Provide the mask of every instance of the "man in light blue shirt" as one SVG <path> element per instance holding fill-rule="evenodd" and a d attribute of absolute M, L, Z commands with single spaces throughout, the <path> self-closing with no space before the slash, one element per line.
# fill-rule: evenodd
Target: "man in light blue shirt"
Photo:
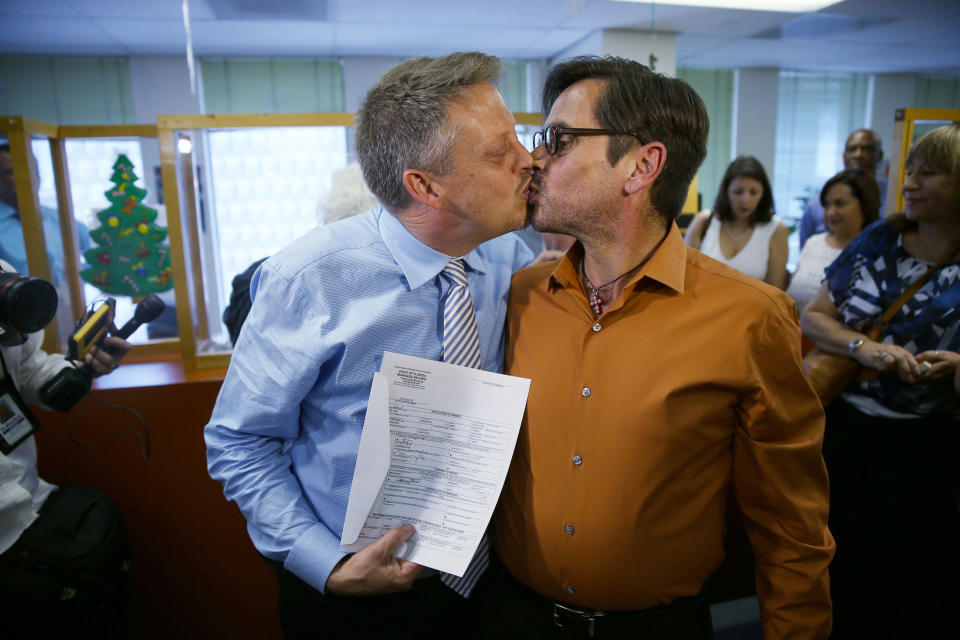
<path fill-rule="evenodd" d="M 10 263 L 18 273 L 29 274 L 22 224 L 16 192 L 12 160 L 9 145 L 3 142 L 0 146 L 0 258 Z M 42 220 L 52 280 L 54 285 L 58 286 L 63 282 L 64 264 L 64 256 L 58 212 L 50 208 L 41 206 Z M 89 248 L 91 242 L 87 227 L 82 223 L 77 223 L 81 251 Z"/>
<path fill-rule="evenodd" d="M 443 300 L 450 285 L 440 274 L 452 257 L 463 257 L 479 333 L 482 368 L 501 371 L 507 293 L 512 272 L 532 261 L 532 252 L 510 232 L 524 225 L 532 159 L 515 135 L 513 118 L 493 84 L 503 69 L 497 58 L 474 53 L 410 60 L 390 70 L 368 94 L 358 114 L 356 145 L 365 180 L 384 207 L 315 230 L 265 261 L 251 281 L 252 308 L 235 347 L 230 367 L 205 435 L 210 472 L 245 515 L 253 545 L 279 569 L 281 622 L 288 637 L 348 634 L 352 637 L 463 637 L 470 624 L 468 602 L 439 583 L 438 576 L 420 577 L 423 567 L 394 557 L 391 552 L 414 532 L 408 525 L 391 530 L 380 541 L 351 556 L 338 550 L 372 378 L 386 350 L 441 360 Z"/>

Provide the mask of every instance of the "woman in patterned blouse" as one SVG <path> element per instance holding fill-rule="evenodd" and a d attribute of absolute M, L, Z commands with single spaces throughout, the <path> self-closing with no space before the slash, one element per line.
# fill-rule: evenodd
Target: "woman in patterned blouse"
<path fill-rule="evenodd" d="M 955 124 L 933 130 L 922 137 L 908 153 L 904 183 L 905 211 L 873 223 L 848 245 L 826 272 L 826 279 L 800 319 L 803 330 L 821 349 L 855 358 L 874 379 L 856 381 L 827 411 L 823 450 L 831 481 L 830 527 L 837 541 L 837 553 L 831 569 L 835 638 L 860 637 L 887 638 L 956 637 L 957 591 L 954 582 L 958 564 L 958 412 L 960 399 L 951 382 L 960 358 L 960 125 Z M 888 324 L 880 341 L 873 341 L 855 329 L 864 322 L 877 321 L 908 286 L 941 260 L 946 260 Z"/>

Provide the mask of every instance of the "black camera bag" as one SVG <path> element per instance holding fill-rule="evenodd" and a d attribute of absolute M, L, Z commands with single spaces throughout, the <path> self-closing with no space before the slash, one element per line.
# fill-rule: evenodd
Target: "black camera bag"
<path fill-rule="evenodd" d="M 75 636 L 108 637 L 123 617 L 129 604 L 132 582 L 132 569 L 129 542 L 122 513 L 117 505 L 103 493 L 86 485 L 69 483 L 54 491 L 45 502 L 36 520 L 0 558 L 0 623 L 6 632 L 11 624 L 25 632 L 49 634 L 55 632 L 70 633 Z"/>

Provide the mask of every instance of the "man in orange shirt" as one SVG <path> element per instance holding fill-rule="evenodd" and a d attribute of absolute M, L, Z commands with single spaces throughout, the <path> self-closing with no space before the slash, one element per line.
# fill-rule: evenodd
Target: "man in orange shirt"
<path fill-rule="evenodd" d="M 654 73 L 639 63 L 617 58 L 577 58 L 552 68 L 544 89 L 545 129 L 538 134 L 529 212 L 536 230 L 574 235 L 578 240 L 561 260 L 523 269 L 512 278 L 506 360 L 509 373 L 532 378 L 526 418 L 494 522 L 493 537 L 501 563 L 495 590 L 494 631 L 520 637 L 712 638 L 709 610 L 698 595 L 706 578 L 722 563 L 726 499 L 731 482 L 757 562 L 757 582 L 766 640 L 827 638 L 832 623 L 827 570 L 835 547 L 827 526 L 827 477 L 821 454 L 824 411 L 802 374 L 797 309 L 785 294 L 686 247 L 674 221 L 704 155 L 709 121 L 701 100 L 686 83 Z"/>

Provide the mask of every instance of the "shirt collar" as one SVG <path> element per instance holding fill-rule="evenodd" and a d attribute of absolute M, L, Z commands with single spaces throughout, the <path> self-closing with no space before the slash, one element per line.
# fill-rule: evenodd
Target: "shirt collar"
<path fill-rule="evenodd" d="M 381 206 L 375 214 L 381 236 L 388 250 L 400 268 L 411 290 L 415 289 L 435 278 L 453 257 L 435 250 L 423 243 L 407 230 L 397 217 Z M 477 248 L 462 257 L 467 267 L 482 274 L 486 271 L 486 263 Z"/>
<path fill-rule="evenodd" d="M 671 227 L 666 237 L 661 245 L 643 268 L 629 278 L 624 288 L 626 290 L 633 285 L 638 285 L 643 278 L 650 278 L 682 294 L 684 290 L 684 281 L 686 269 L 687 246 L 676 224 L 671 222 Z M 582 245 L 577 241 L 560 260 L 550 275 L 550 287 L 567 287 L 573 284 L 579 287 L 579 266 L 584 253 Z"/>

